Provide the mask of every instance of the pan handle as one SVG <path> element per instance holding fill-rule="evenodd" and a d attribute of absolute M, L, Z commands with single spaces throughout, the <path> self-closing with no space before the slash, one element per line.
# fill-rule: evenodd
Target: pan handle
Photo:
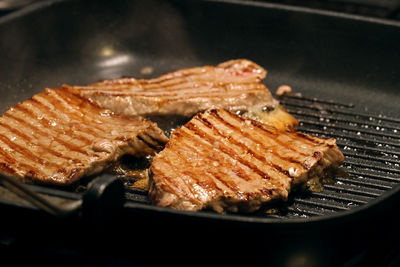
<path fill-rule="evenodd" d="M 5 187 L 12 192 L 16 194 L 23 199 L 28 201 L 35 206 L 53 215 L 60 217 L 64 217 L 69 215 L 75 212 L 80 208 L 82 204 L 82 199 L 78 200 L 72 201 L 67 204 L 63 205 L 57 205 L 51 202 L 29 188 L 24 184 L 15 179 L 2 175 L 0 175 L 0 180 Z"/>
<path fill-rule="evenodd" d="M 59 217 L 66 217 L 78 213 L 78 211 L 83 210 L 83 216 L 96 216 L 100 213 L 104 213 L 109 210 L 115 210 L 119 207 L 122 207 L 125 200 L 125 196 L 124 187 L 122 181 L 116 177 L 111 175 L 102 175 L 92 181 L 82 199 L 70 201 L 68 203 L 61 205 L 53 203 L 32 190 L 24 184 L 17 180 L 0 174 L 0 181 L 7 189 L 28 201 L 35 206 L 43 210 L 52 215 Z"/>

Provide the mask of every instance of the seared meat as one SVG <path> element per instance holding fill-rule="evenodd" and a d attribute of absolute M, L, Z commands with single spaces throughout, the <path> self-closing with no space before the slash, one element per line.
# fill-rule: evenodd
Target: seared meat
<path fill-rule="evenodd" d="M 46 89 L 46 90 L 11 108 L 0 117 L 0 173 L 18 178 L 24 181 L 58 184 L 64 185 L 73 183 L 82 177 L 98 173 L 105 169 L 111 163 L 124 154 L 130 154 L 138 156 L 145 156 L 160 151 L 168 140 L 161 130 L 153 122 L 116 115 L 111 111 L 103 109 L 81 97 L 61 89 Z"/>
<path fill-rule="evenodd" d="M 269 90 L 260 82 L 266 77 L 266 71 L 252 61 L 242 59 L 223 62 L 217 66 L 207 66 L 180 70 L 163 75 L 159 78 L 147 80 L 143 79 L 139 80 L 126 78 L 120 79 L 108 80 L 87 86 L 63 86 L 69 90 L 76 92 L 100 105 L 117 113 L 132 116 L 167 115 L 178 115 L 189 117 L 200 111 L 212 108 L 223 108 L 233 111 L 241 111 L 245 117 L 250 108 L 252 116 L 270 124 L 271 120 L 264 120 L 267 116 L 261 111 L 266 106 L 270 111 L 278 108 L 280 112 L 270 114 L 279 116 L 274 122 L 280 121 L 275 127 L 283 129 L 297 124 L 296 120 L 280 106 L 278 102 L 272 96 Z"/>
<path fill-rule="evenodd" d="M 343 155 L 338 148 L 334 139 L 323 139 L 297 132 L 284 132 L 251 119 L 238 116 L 231 112 L 221 109 L 213 109 L 197 115 L 181 128 L 174 131 L 165 149 L 154 157 L 150 170 L 150 184 L 149 197 L 156 205 L 185 210 L 200 210 L 206 208 L 211 208 L 218 212 L 229 211 L 253 211 L 258 209 L 265 203 L 275 200 L 286 200 L 291 189 L 306 182 L 310 178 L 323 175 L 327 169 L 338 167 L 344 160 Z"/>

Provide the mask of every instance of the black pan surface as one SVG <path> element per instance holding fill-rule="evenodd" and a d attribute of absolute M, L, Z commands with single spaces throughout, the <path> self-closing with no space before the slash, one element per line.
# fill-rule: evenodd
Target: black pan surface
<path fill-rule="evenodd" d="M 48 87 L 58 87 L 62 84 L 86 84 L 105 79 L 127 76 L 142 78 L 154 77 L 175 69 L 217 63 L 234 58 L 250 58 L 269 70 L 266 83 L 273 92 L 280 84 L 290 84 L 296 91 L 305 95 L 347 103 L 356 103 L 356 109 L 396 117 L 400 114 L 398 86 L 400 82 L 400 52 L 398 45 L 400 38 L 399 23 L 351 17 L 330 13 L 263 4 L 247 4 L 239 2 L 197 1 L 119 1 L 117 5 L 106 2 L 48 1 L 2 19 L 0 26 L 0 48 L 1 54 L 0 91 L 1 97 L 0 112 L 4 112 L 9 106 L 24 100 Z M 143 68 L 150 68 L 154 70 L 151 74 L 143 74 Z"/>
<path fill-rule="evenodd" d="M 396 118 L 400 118 L 400 48 L 400 23 L 344 15 L 328 12 L 261 3 L 249 3 L 238 1 L 149 1 L 84 1 L 44 1 L 9 16 L 0 19 L 0 113 L 4 112 L 8 107 L 26 99 L 48 87 L 58 87 L 62 84 L 86 84 L 105 79 L 127 76 L 139 78 L 154 77 L 176 69 L 217 63 L 234 58 L 249 58 L 269 70 L 265 84 L 274 92 L 280 84 L 290 84 L 294 90 L 308 96 L 355 104 L 354 111 L 380 114 Z M 357 222 L 374 219 L 381 221 L 387 220 L 399 203 L 399 186 L 395 186 L 369 203 L 347 211 L 323 216 L 279 220 L 248 215 L 222 215 L 209 212 L 191 213 L 171 210 L 133 202 L 126 206 L 126 217 L 133 215 L 133 219 L 126 221 L 157 228 L 160 223 L 168 221 L 179 222 L 181 218 L 196 221 L 197 226 L 220 229 L 228 227 L 226 231 L 237 230 L 237 225 L 270 225 L 262 230 L 264 239 L 276 228 L 292 233 L 298 229 L 307 230 L 325 224 L 329 227 L 340 224 L 347 226 L 357 218 Z M 149 68 L 154 71 L 150 74 L 142 71 Z"/>
<path fill-rule="evenodd" d="M 2 99 L 0 112 L 4 112 L 8 106 L 25 99 L 47 87 L 57 87 L 63 83 L 84 84 L 104 79 L 125 76 L 145 77 L 154 76 L 180 68 L 216 63 L 233 58 L 249 58 L 264 66 L 269 72 L 266 82 L 273 91 L 281 83 L 288 83 L 297 91 L 306 95 L 356 103 L 358 107 L 395 116 L 399 116 L 398 95 L 400 52 L 398 48 L 399 34 L 399 23 L 373 20 L 327 13 L 264 4 L 252 5 L 239 2 L 165 1 L 119 1 L 117 5 L 106 1 L 82 3 L 78 1 L 48 1 L 1 20 L 0 31 L 1 36 L 0 47 L 2 53 L 0 78 Z M 154 67 L 152 75 L 142 75 L 139 70 L 148 66 Z"/>
<path fill-rule="evenodd" d="M 86 84 L 105 79 L 127 76 L 142 78 L 154 77 L 176 69 L 217 63 L 234 58 L 249 58 L 268 69 L 266 84 L 273 92 L 280 84 L 288 84 L 304 95 L 348 103 L 356 103 L 355 110 L 396 117 L 400 115 L 398 86 L 400 82 L 400 52 L 398 45 L 400 38 L 399 23 L 339 15 L 332 13 L 264 4 L 247 4 L 242 2 L 196 1 L 119 1 L 117 5 L 108 2 L 48 1 L 2 19 L 0 25 L 0 48 L 1 54 L 0 91 L 1 97 L 0 112 L 4 112 L 9 106 L 24 100 L 48 87 L 58 87 L 63 84 Z M 154 70 L 151 74 L 143 74 L 143 68 L 150 67 Z"/>

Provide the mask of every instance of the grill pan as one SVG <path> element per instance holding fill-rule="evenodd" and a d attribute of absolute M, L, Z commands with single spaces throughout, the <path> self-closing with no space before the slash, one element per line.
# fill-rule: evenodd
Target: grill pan
<path fill-rule="evenodd" d="M 312 218 L 330 217 L 342 213 L 354 213 L 353 209 L 359 209 L 375 200 L 395 192 L 400 181 L 399 157 L 400 153 L 400 119 L 377 114 L 354 112 L 355 104 L 345 104 L 333 101 L 307 97 L 295 94 L 276 96 L 291 114 L 297 117 L 300 123 L 298 130 L 324 138 L 335 137 L 338 145 L 346 157 L 344 164 L 339 173 L 333 180 L 324 183 L 324 190 L 320 192 L 313 192 L 293 193 L 294 198 L 280 206 L 278 212 L 271 214 L 261 211 L 251 216 L 267 221 L 280 220 L 300 219 L 306 221 Z M 148 204 L 147 191 L 132 188 L 127 191 L 126 198 L 132 202 L 126 205 L 134 207 L 136 203 Z"/>
<path fill-rule="evenodd" d="M 126 187 L 122 219 L 137 225 L 154 225 L 154 217 L 165 223 L 188 221 L 197 224 L 210 224 L 217 229 L 235 229 L 239 225 L 249 225 L 270 231 L 278 229 L 289 233 L 323 227 L 336 227 L 349 226 L 367 220 L 372 224 L 388 221 L 399 203 L 400 177 L 400 97 L 398 89 L 400 82 L 400 52 L 398 45 L 400 38 L 400 23 L 336 13 L 274 4 L 240 1 L 120 1 L 116 4 L 109 1 L 44 1 L 0 19 L 0 50 L 2 57 L 0 61 L 0 113 L 4 112 L 9 106 L 24 100 L 48 87 L 59 87 L 62 83 L 75 84 L 86 84 L 105 79 L 127 76 L 141 78 L 153 77 L 176 69 L 218 63 L 231 58 L 249 58 L 269 70 L 265 83 L 273 91 L 281 84 L 290 84 L 296 93 L 279 98 L 281 102 L 300 122 L 299 130 L 322 137 L 334 137 L 345 155 L 344 174 L 338 177 L 321 192 L 295 194 L 288 203 L 284 203 L 277 214 L 258 213 L 254 214 L 218 214 L 208 211 L 193 213 L 157 207 L 148 203 L 145 191 Z M 52 199 L 80 200 L 84 194 L 54 187 L 28 186 L 34 191 Z M 1 204 L 9 211 L 39 212 L 34 206 L 1 190 Z M 147 67 L 155 69 L 151 76 L 140 71 Z"/>

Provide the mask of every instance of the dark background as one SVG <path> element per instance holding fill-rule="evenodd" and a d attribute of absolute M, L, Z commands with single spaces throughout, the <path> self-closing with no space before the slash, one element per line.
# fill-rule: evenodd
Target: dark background
<path fill-rule="evenodd" d="M 400 245 L 397 241 L 400 233 L 391 228 L 389 234 L 384 228 L 377 232 L 369 232 L 368 228 L 377 228 L 376 221 L 365 221 L 337 233 L 326 228 L 309 232 L 288 232 L 283 235 L 265 232 L 257 225 L 230 225 L 214 223 L 206 220 L 187 221 L 185 226 L 179 218 L 155 217 L 153 212 L 144 212 L 134 215 L 141 219 L 118 220 L 117 224 L 106 225 L 109 231 L 83 226 L 78 229 L 71 227 L 75 222 L 54 220 L 40 213 L 6 213 L 14 218 L 15 225 L 1 224 L 0 241 L 0 260 L 31 266 L 139 266 L 156 265 L 161 261 L 165 265 L 195 265 L 201 263 L 212 265 L 215 259 L 225 264 L 291 266 L 329 266 L 339 262 L 343 266 L 398 266 Z M 230 27 L 213 29 L 214 20 L 205 21 L 203 27 L 211 30 L 185 36 L 185 31 L 192 32 L 202 25 L 192 24 L 187 29 L 179 17 L 174 20 L 163 20 L 162 16 L 148 4 L 143 4 L 143 10 L 150 10 L 151 17 L 145 14 L 134 13 L 144 21 L 151 19 L 152 32 L 135 20 L 135 32 L 129 32 L 130 25 L 124 25 L 122 19 L 110 24 L 106 24 L 113 19 L 105 10 L 98 9 L 93 2 L 83 7 L 92 12 L 83 17 L 80 8 L 70 7 L 68 14 L 48 13 L 30 17 L 30 23 L 20 22 L 0 29 L 1 33 L 7 32 L 1 43 L 3 62 L 10 63 L 3 66 L 0 74 L 1 112 L 17 101 L 25 99 L 45 86 L 58 86 L 61 81 L 73 84 L 91 82 L 120 75 L 136 75 L 143 66 L 157 62 L 156 75 L 172 69 L 209 63 L 217 63 L 229 55 L 245 55 L 251 57 L 259 54 L 263 43 L 263 27 L 245 27 L 257 25 L 256 20 L 249 23 L 234 20 L 244 12 L 249 19 L 248 9 L 235 10 L 229 19 L 234 22 Z M 283 82 L 289 80 L 304 92 L 328 98 L 340 98 L 354 102 L 359 99 L 358 106 L 370 106 L 373 111 L 380 111 L 385 103 L 385 113 L 398 117 L 400 110 L 397 100 L 400 94 L 391 87 L 400 83 L 398 69 L 400 54 L 392 54 L 387 51 L 395 51 L 393 42 L 386 40 L 387 36 L 395 36 L 397 29 L 375 25 L 368 27 L 363 24 L 345 20 L 338 24 L 333 19 L 316 17 L 304 20 L 308 16 L 292 17 L 286 22 L 280 22 L 278 16 L 264 20 L 286 29 L 284 36 L 271 29 L 271 35 L 287 42 L 287 51 L 280 50 L 279 43 L 268 43 L 268 51 L 258 58 L 271 66 L 268 83 L 274 88 Z M 259 1 L 265 3 L 278 3 L 394 20 L 399 20 L 399 1 Z M 110 44 L 123 56 L 131 47 L 144 52 L 138 56 L 140 64 L 134 61 L 135 57 L 127 57 L 122 65 L 110 66 L 98 56 L 100 48 Z M 243 37 L 254 36 L 258 41 L 254 45 L 248 44 L 246 52 L 231 44 L 241 39 L 228 33 L 241 32 Z M 370 30 L 374 35 L 368 37 L 372 44 L 380 47 L 375 54 L 368 54 L 370 44 L 360 43 L 360 36 L 366 36 Z M 127 16 L 130 4 L 113 8 L 113 12 Z M 188 12 L 185 19 L 196 21 L 203 13 Z M 348 42 L 335 41 L 327 42 L 331 34 L 344 37 Z M 218 21 L 220 12 L 201 10 L 210 17 Z M 302 23 L 304 32 L 300 33 L 289 25 Z M 15 7 L 1 10 L 3 16 L 13 14 Z M 19 94 L 4 94 L 9 88 L 18 88 Z M 100 25 L 109 25 L 97 34 L 92 30 Z M 295 62 L 283 62 L 279 59 L 285 54 Z M 328 243 L 341 248 L 341 252 L 335 255 L 335 248 L 329 248 Z M 184 30 L 172 32 L 162 32 L 167 27 Z M 187 45 L 192 43 L 203 44 L 193 50 Z M 77 31 L 77 38 L 72 42 L 67 38 Z M 213 45 L 219 48 L 210 52 L 205 44 Z M 332 91 L 317 91 L 321 84 L 328 88 Z M 5 36 L 16 38 L 14 43 L 5 41 Z M 337 66 L 325 66 L 326 61 L 337 62 Z M 44 225 L 38 225 L 34 223 L 39 218 L 43 219 Z M 392 72 L 382 71 L 388 63 Z M 330 26 L 328 30 L 320 25 L 318 21 Z M 337 57 L 332 52 L 338 52 L 346 57 Z M 41 1 L 28 1 L 31 6 Z M 256 11 L 255 18 L 263 17 Z M 48 22 L 47 27 L 42 25 L 43 21 Z M 57 53 L 59 58 L 50 58 Z M 35 35 L 31 39 L 26 34 Z M 330 81 L 341 80 L 337 84 Z M 18 10 L 27 6 L 21 5 Z"/>

